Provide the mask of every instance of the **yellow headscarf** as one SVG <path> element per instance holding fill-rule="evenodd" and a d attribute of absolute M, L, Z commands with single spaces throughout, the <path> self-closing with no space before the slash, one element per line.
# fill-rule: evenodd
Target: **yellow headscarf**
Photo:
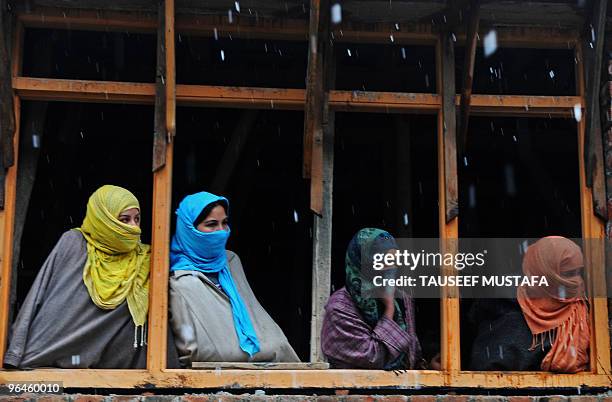
<path fill-rule="evenodd" d="M 96 190 L 89 199 L 85 218 L 79 230 L 87 240 L 87 259 L 83 272 L 83 280 L 93 302 L 102 309 L 114 309 L 127 299 L 128 308 L 136 327 L 144 325 L 148 311 L 149 275 L 150 267 L 150 247 L 140 242 L 141 231 L 139 227 L 128 225 L 119 221 L 118 217 L 121 212 L 133 208 L 140 208 L 137 198 L 129 191 L 118 186 L 106 185 Z"/>

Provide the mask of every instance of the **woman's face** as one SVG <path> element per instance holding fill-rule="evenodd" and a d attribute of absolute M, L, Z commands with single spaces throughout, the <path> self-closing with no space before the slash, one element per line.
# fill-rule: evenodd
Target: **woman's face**
<path fill-rule="evenodd" d="M 225 210 L 222 205 L 218 205 L 213 208 L 209 214 L 203 221 L 199 223 L 196 229 L 202 232 L 213 232 L 221 230 L 228 230 L 228 218 Z"/>
<path fill-rule="evenodd" d="M 138 208 L 131 208 L 125 210 L 121 212 L 118 218 L 119 221 L 123 223 L 128 225 L 140 227 L 140 212 Z"/>

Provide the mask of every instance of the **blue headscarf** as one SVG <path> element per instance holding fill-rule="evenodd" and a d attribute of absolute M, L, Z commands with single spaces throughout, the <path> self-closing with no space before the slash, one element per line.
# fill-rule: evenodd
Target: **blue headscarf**
<path fill-rule="evenodd" d="M 218 273 L 220 286 L 230 299 L 235 327 L 241 349 L 252 356 L 260 350 L 259 342 L 247 309 L 237 290 L 229 269 L 225 247 L 230 234 L 230 229 L 211 232 L 201 232 L 194 227 L 194 222 L 204 208 L 216 201 L 222 201 L 229 207 L 228 199 L 205 192 L 200 192 L 185 197 L 181 202 L 176 212 L 177 216 L 176 232 L 171 242 L 170 259 L 171 271 L 184 270 L 195 270 L 205 273 Z"/>

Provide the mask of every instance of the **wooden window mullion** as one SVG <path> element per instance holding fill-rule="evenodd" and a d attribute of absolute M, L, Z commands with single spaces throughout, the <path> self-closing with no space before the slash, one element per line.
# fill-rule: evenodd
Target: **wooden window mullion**
<path fill-rule="evenodd" d="M 168 141 L 165 151 L 165 165 L 158 170 L 154 172 L 153 198 L 152 245 L 149 324 L 148 347 L 147 356 L 147 369 L 151 372 L 160 372 L 166 368 L 167 346 L 169 258 L 169 245 L 170 241 L 173 149 L 173 140 L 176 124 L 175 106 L 176 102 L 174 32 L 174 0 L 165 0 L 165 16 L 164 20 L 166 67 L 165 94 L 156 94 L 160 96 L 165 96 L 165 129 Z"/>
<path fill-rule="evenodd" d="M 442 98 L 441 107 L 438 113 L 438 164 L 439 234 L 442 253 L 456 253 L 458 230 L 458 217 L 456 149 L 456 102 L 454 68 L 454 44 L 448 32 L 441 32 L 437 47 L 437 56 L 436 65 L 438 89 Z M 441 362 L 442 370 L 448 373 L 456 373 L 461 370 L 460 351 L 460 322 L 458 288 L 443 287 L 441 291 L 440 307 L 441 349 Z M 443 276 L 453 274 L 453 267 L 443 266 L 442 271 Z"/>
<path fill-rule="evenodd" d="M 591 303 L 590 315 L 591 331 L 590 353 L 591 371 L 598 374 L 609 374 L 611 370 L 610 359 L 610 343 L 608 323 L 608 311 L 606 293 L 606 272 L 604 248 L 605 230 L 603 222 L 596 216 L 593 201 L 593 194 L 587 183 L 584 153 L 586 134 L 586 119 L 589 113 L 582 113 L 583 118 L 578 121 L 577 128 L 581 215 L 582 237 L 585 242 L 585 264 L 586 268 L 585 277 Z M 584 56 L 582 45 L 579 41 L 576 46 L 576 58 L 577 62 L 576 78 L 578 94 L 583 100 L 582 104 L 588 107 L 584 101 L 586 92 L 585 79 Z"/>
<path fill-rule="evenodd" d="M 1 258 L 0 269 L 0 363 L 4 361 L 4 354 L 7 346 L 10 323 L 9 316 L 12 266 L 13 243 L 17 179 L 21 109 L 21 99 L 13 90 L 13 102 L 15 125 L 15 131 L 13 137 L 14 164 L 6 171 L 4 187 L 4 210 L 0 211 L 0 227 L 2 231 L 0 235 L 0 254 Z M 12 47 L 11 66 L 11 73 L 13 77 L 17 76 L 21 73 L 23 26 L 18 21 L 15 27 L 14 43 Z"/>

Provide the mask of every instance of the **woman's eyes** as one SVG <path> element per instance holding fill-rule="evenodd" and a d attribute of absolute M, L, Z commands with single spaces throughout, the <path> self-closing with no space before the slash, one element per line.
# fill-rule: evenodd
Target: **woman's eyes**
<path fill-rule="evenodd" d="M 205 224 L 206 227 L 210 228 L 214 228 L 218 226 L 218 222 L 216 221 L 214 222 L 210 222 Z M 220 224 L 225 227 L 228 226 L 229 221 L 225 220 Z"/>
<path fill-rule="evenodd" d="M 131 218 L 127 217 L 121 217 L 120 216 L 119 221 L 125 224 L 128 224 L 130 222 Z M 135 217 L 134 220 L 135 223 L 139 223 L 140 221 L 140 217 Z"/>

